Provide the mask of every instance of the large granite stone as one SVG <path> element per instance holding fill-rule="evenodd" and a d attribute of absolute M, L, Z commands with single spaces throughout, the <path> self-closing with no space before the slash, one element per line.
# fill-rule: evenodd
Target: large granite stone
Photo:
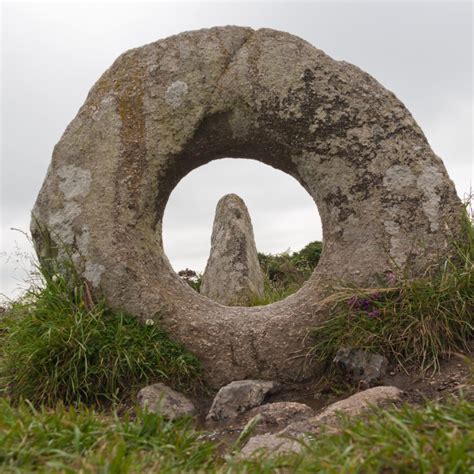
<path fill-rule="evenodd" d="M 211 252 L 203 275 L 200 293 L 224 305 L 243 306 L 250 305 L 255 298 L 262 296 L 264 287 L 263 276 L 258 259 L 251 219 L 244 201 L 235 194 L 229 194 L 221 198 L 217 204 L 211 239 Z"/>
<path fill-rule="evenodd" d="M 433 152 L 422 131 L 404 105 L 371 76 L 349 63 L 335 60 L 302 39 L 276 30 L 229 26 L 187 32 L 124 52 L 101 77 L 54 149 L 52 161 L 33 210 L 32 235 L 40 258 L 50 255 L 71 255 L 77 268 L 95 294 L 103 296 L 111 306 L 144 320 L 155 317 L 176 341 L 180 342 L 201 359 L 208 383 L 217 388 L 233 380 L 252 378 L 276 380 L 302 380 L 320 373 L 323 367 L 297 355 L 311 342 L 307 331 L 328 317 L 328 308 L 318 304 L 328 293 L 331 282 L 345 280 L 347 284 L 379 284 L 384 274 L 402 269 L 405 275 L 418 275 L 441 264 L 460 232 L 462 206 L 443 164 Z M 222 157 L 253 158 L 285 172 L 297 179 L 317 203 L 324 232 L 324 250 L 315 272 L 297 294 L 271 306 L 250 308 L 223 306 L 196 293 L 174 273 L 162 249 L 162 218 L 168 198 L 176 184 L 193 169 Z"/>

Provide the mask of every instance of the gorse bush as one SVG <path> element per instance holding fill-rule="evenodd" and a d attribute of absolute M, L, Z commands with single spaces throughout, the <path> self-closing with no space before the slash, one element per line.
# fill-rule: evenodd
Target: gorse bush
<path fill-rule="evenodd" d="M 46 403 L 51 404 L 60 400 L 66 403 L 100 403 L 122 400 L 139 387 L 152 381 L 164 381 L 177 388 L 187 390 L 199 384 L 200 368 L 198 360 L 180 345 L 172 341 L 155 321 L 152 326 L 143 324 L 135 318 L 120 312 L 114 312 L 102 301 L 94 303 L 86 283 L 81 281 L 76 274 L 72 265 L 49 261 L 41 267 L 41 284 L 31 288 L 21 301 L 14 303 L 0 323 L 0 375 L 4 390 L 12 397 L 28 399 L 35 403 Z"/>
<path fill-rule="evenodd" d="M 348 346 L 382 353 L 406 368 L 419 367 L 424 371 L 430 369 L 439 370 L 440 359 L 454 352 L 469 352 L 469 343 L 474 337 L 474 232 L 471 220 L 466 215 L 465 224 L 465 239 L 456 246 L 456 254 L 451 258 L 447 259 L 441 270 L 418 278 L 402 278 L 393 281 L 390 288 L 342 288 L 326 300 L 332 315 L 327 321 L 313 330 L 314 342 L 312 356 L 321 361 L 329 361 L 340 347 Z"/>

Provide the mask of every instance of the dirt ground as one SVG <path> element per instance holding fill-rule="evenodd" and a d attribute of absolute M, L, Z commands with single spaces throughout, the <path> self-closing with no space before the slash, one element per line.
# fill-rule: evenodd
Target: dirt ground
<path fill-rule="evenodd" d="M 385 377 L 380 381 L 379 385 L 392 385 L 404 391 L 404 401 L 409 404 L 420 405 L 428 400 L 437 401 L 452 395 L 463 393 L 465 397 L 474 400 L 474 350 L 466 355 L 457 354 L 442 362 L 440 370 L 434 373 L 421 374 L 414 371 L 408 372 L 396 367 L 390 367 Z M 358 386 L 343 379 L 339 374 L 332 374 L 316 382 L 310 382 L 302 384 L 287 385 L 279 392 L 269 396 L 264 403 L 287 401 L 303 403 L 311 407 L 316 412 L 337 401 L 347 397 L 367 387 Z M 212 395 L 197 397 L 194 401 L 200 412 L 198 428 L 204 431 L 203 438 L 222 442 L 227 446 L 237 439 L 248 419 L 243 416 L 230 422 L 210 422 L 205 420 L 205 416 L 209 409 L 212 402 Z M 279 431 L 282 427 L 257 427 L 253 434 L 265 432 Z"/>

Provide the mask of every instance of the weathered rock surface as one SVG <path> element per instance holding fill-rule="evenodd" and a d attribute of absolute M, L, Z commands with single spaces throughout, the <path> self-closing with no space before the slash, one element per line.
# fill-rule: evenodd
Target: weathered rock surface
<path fill-rule="evenodd" d="M 386 358 L 379 354 L 369 353 L 360 349 L 342 348 L 336 352 L 333 362 L 338 369 L 351 380 L 361 382 L 365 385 L 370 386 L 382 378 L 386 373 L 388 362 Z"/>
<path fill-rule="evenodd" d="M 172 420 L 180 417 L 193 416 L 197 414 L 194 404 L 185 396 L 162 383 L 158 383 L 142 388 L 137 395 L 138 404 L 143 408 L 147 408 L 150 412 L 157 412 L 161 414 L 166 418 Z"/>
<path fill-rule="evenodd" d="M 401 400 L 403 392 L 396 387 L 386 386 L 381 386 L 365 390 L 345 399 L 332 404 L 315 416 L 299 422 L 292 423 L 278 433 L 258 435 L 251 438 L 242 450 L 241 457 L 250 457 L 256 453 L 263 450 L 277 454 L 285 452 L 299 452 L 302 448 L 301 441 L 304 441 L 306 434 L 317 435 L 323 427 L 326 432 L 333 432 L 338 430 L 340 426 L 340 415 L 343 414 L 350 417 L 362 415 L 372 407 L 386 405 Z"/>
<path fill-rule="evenodd" d="M 260 416 L 260 418 L 257 429 L 258 431 L 267 430 L 275 430 L 284 428 L 291 423 L 302 421 L 314 416 L 314 410 L 306 404 L 294 402 L 276 402 L 272 403 L 268 403 L 251 409 L 245 414 L 245 420 L 249 421 L 256 416 Z"/>
<path fill-rule="evenodd" d="M 310 343 L 307 330 L 328 318 L 328 309 L 318 303 L 327 295 L 329 282 L 343 280 L 350 284 L 380 284 L 380 276 L 400 268 L 407 274 L 417 275 L 441 263 L 461 228 L 461 203 L 441 161 L 432 151 L 426 138 L 405 106 L 372 77 L 351 64 L 333 59 L 300 38 L 279 31 L 228 26 L 183 33 L 126 52 L 102 75 L 54 149 L 52 161 L 33 210 L 31 229 L 38 254 L 43 257 L 55 252 L 55 244 L 67 246 L 79 273 L 89 282 L 93 291 L 106 299 L 113 308 L 123 310 L 144 320 L 155 316 L 170 335 L 200 357 L 208 383 L 217 388 L 233 380 L 253 378 L 276 380 L 302 380 L 320 373 L 322 367 L 295 355 Z M 290 174 L 305 188 L 317 204 L 324 232 L 324 249 L 318 267 L 298 294 L 266 307 L 226 307 L 196 293 L 173 272 L 162 246 L 162 218 L 168 198 L 176 184 L 193 169 L 222 157 L 250 157 Z"/>
<path fill-rule="evenodd" d="M 278 390 L 279 384 L 271 381 L 255 380 L 242 380 L 232 382 L 220 389 L 214 399 L 210 410 L 207 416 L 207 420 L 226 420 L 235 418 L 240 414 L 251 408 L 261 405 L 267 395 L 274 393 Z"/>
<path fill-rule="evenodd" d="M 211 240 L 211 249 L 209 258 L 203 275 L 200 293 L 222 304 L 231 306 L 248 306 L 255 298 L 263 295 L 264 285 L 263 276 L 258 259 L 251 219 L 244 201 L 235 194 L 228 194 L 221 198 L 217 204 Z"/>

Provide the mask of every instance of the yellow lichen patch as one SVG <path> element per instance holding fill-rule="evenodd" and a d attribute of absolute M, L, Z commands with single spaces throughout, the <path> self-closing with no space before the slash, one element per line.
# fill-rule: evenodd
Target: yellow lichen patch
<path fill-rule="evenodd" d="M 116 197 L 116 207 L 118 215 L 126 212 L 139 213 L 140 209 L 139 189 L 147 169 L 146 156 L 145 127 L 145 120 L 143 110 L 143 77 L 145 73 L 145 69 L 140 63 L 136 55 L 132 52 L 123 58 L 121 73 L 114 82 L 114 89 L 117 99 L 117 109 L 121 122 L 120 138 L 122 146 L 120 167 L 116 170 L 116 182 L 118 183 Z"/>

